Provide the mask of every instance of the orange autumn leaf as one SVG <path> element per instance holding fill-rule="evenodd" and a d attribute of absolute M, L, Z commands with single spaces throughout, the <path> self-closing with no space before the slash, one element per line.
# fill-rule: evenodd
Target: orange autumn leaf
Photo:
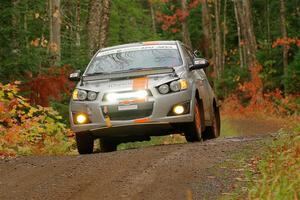
<path fill-rule="evenodd" d="M 5 111 L 5 106 L 3 102 L 0 102 L 0 113 Z"/>
<path fill-rule="evenodd" d="M 35 47 L 38 47 L 40 42 L 40 38 L 35 38 L 37 39 L 32 40 L 30 44 Z"/>

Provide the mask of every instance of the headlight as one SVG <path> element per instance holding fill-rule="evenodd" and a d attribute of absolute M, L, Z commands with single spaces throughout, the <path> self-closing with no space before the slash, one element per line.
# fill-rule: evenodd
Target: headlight
<path fill-rule="evenodd" d="M 164 84 L 158 87 L 159 93 L 164 94 L 166 94 L 170 92 L 177 92 L 182 90 L 186 90 L 188 87 L 188 81 L 184 79 L 181 79 L 177 80 L 170 82 L 166 84 Z"/>
<path fill-rule="evenodd" d="M 170 83 L 170 89 L 174 92 L 176 92 L 180 90 L 181 88 L 179 81 L 174 81 Z"/>
<path fill-rule="evenodd" d="M 87 95 L 88 100 L 93 101 L 96 99 L 97 95 L 97 93 L 92 91 L 89 91 Z"/>
<path fill-rule="evenodd" d="M 117 100 L 118 98 L 116 93 L 110 93 L 106 95 L 106 100 L 111 101 L 109 102 L 113 102 Z"/>
<path fill-rule="evenodd" d="M 96 100 L 97 96 L 97 92 L 89 91 L 87 91 L 79 89 L 75 89 L 73 92 L 72 97 L 73 100 L 78 101 L 76 100 L 83 101 L 87 100 L 92 101 Z"/>
<path fill-rule="evenodd" d="M 86 100 L 87 96 L 87 92 L 83 90 L 78 90 L 78 99 L 82 101 L 85 100 Z"/>
<path fill-rule="evenodd" d="M 161 94 L 167 94 L 168 93 L 170 89 L 168 85 L 166 84 L 164 84 L 160 86 L 159 87 L 158 89 Z"/>
<path fill-rule="evenodd" d="M 147 91 L 145 90 L 140 90 L 136 91 L 127 92 L 115 93 L 109 93 L 105 95 L 105 100 L 112 102 L 119 101 L 117 100 L 132 99 L 143 99 L 149 95 Z"/>
<path fill-rule="evenodd" d="M 141 91 L 137 91 L 135 95 L 138 99 L 142 99 L 148 96 L 148 92 L 145 90 L 139 90 Z"/>

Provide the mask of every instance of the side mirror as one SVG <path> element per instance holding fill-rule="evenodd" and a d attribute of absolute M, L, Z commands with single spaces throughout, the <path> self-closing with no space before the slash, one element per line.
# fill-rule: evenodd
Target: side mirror
<path fill-rule="evenodd" d="M 190 67 L 190 70 L 194 70 L 201 69 L 205 68 L 209 66 L 209 62 L 205 59 L 201 58 L 195 58 L 193 61 L 193 66 Z"/>
<path fill-rule="evenodd" d="M 72 81 L 80 81 L 81 77 L 81 71 L 80 70 L 76 70 L 75 72 L 70 74 L 69 76 L 69 80 Z"/>

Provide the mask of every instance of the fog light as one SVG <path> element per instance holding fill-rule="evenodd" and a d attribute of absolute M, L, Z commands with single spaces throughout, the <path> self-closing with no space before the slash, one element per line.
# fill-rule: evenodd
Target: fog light
<path fill-rule="evenodd" d="M 76 117 L 76 122 L 79 124 L 83 124 L 87 122 L 87 116 L 84 114 L 78 114 Z"/>
<path fill-rule="evenodd" d="M 179 115 L 183 113 L 184 113 L 184 106 L 180 105 L 178 105 L 174 107 L 173 110 L 174 113 Z"/>

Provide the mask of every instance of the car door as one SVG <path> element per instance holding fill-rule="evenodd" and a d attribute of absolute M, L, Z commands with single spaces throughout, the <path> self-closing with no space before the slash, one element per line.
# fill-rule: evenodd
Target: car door
<path fill-rule="evenodd" d="M 212 93 L 211 87 L 208 80 L 206 75 L 203 69 L 197 69 L 199 70 L 194 70 L 190 72 L 192 76 L 193 79 L 195 80 L 196 86 L 200 94 L 200 98 L 202 99 L 204 108 L 205 116 L 205 121 L 210 120 L 210 114 L 212 102 Z M 184 47 L 183 50 L 183 52 L 189 66 L 191 66 L 193 63 L 193 59 L 195 58 L 192 53 L 191 50 L 186 47 Z"/>

